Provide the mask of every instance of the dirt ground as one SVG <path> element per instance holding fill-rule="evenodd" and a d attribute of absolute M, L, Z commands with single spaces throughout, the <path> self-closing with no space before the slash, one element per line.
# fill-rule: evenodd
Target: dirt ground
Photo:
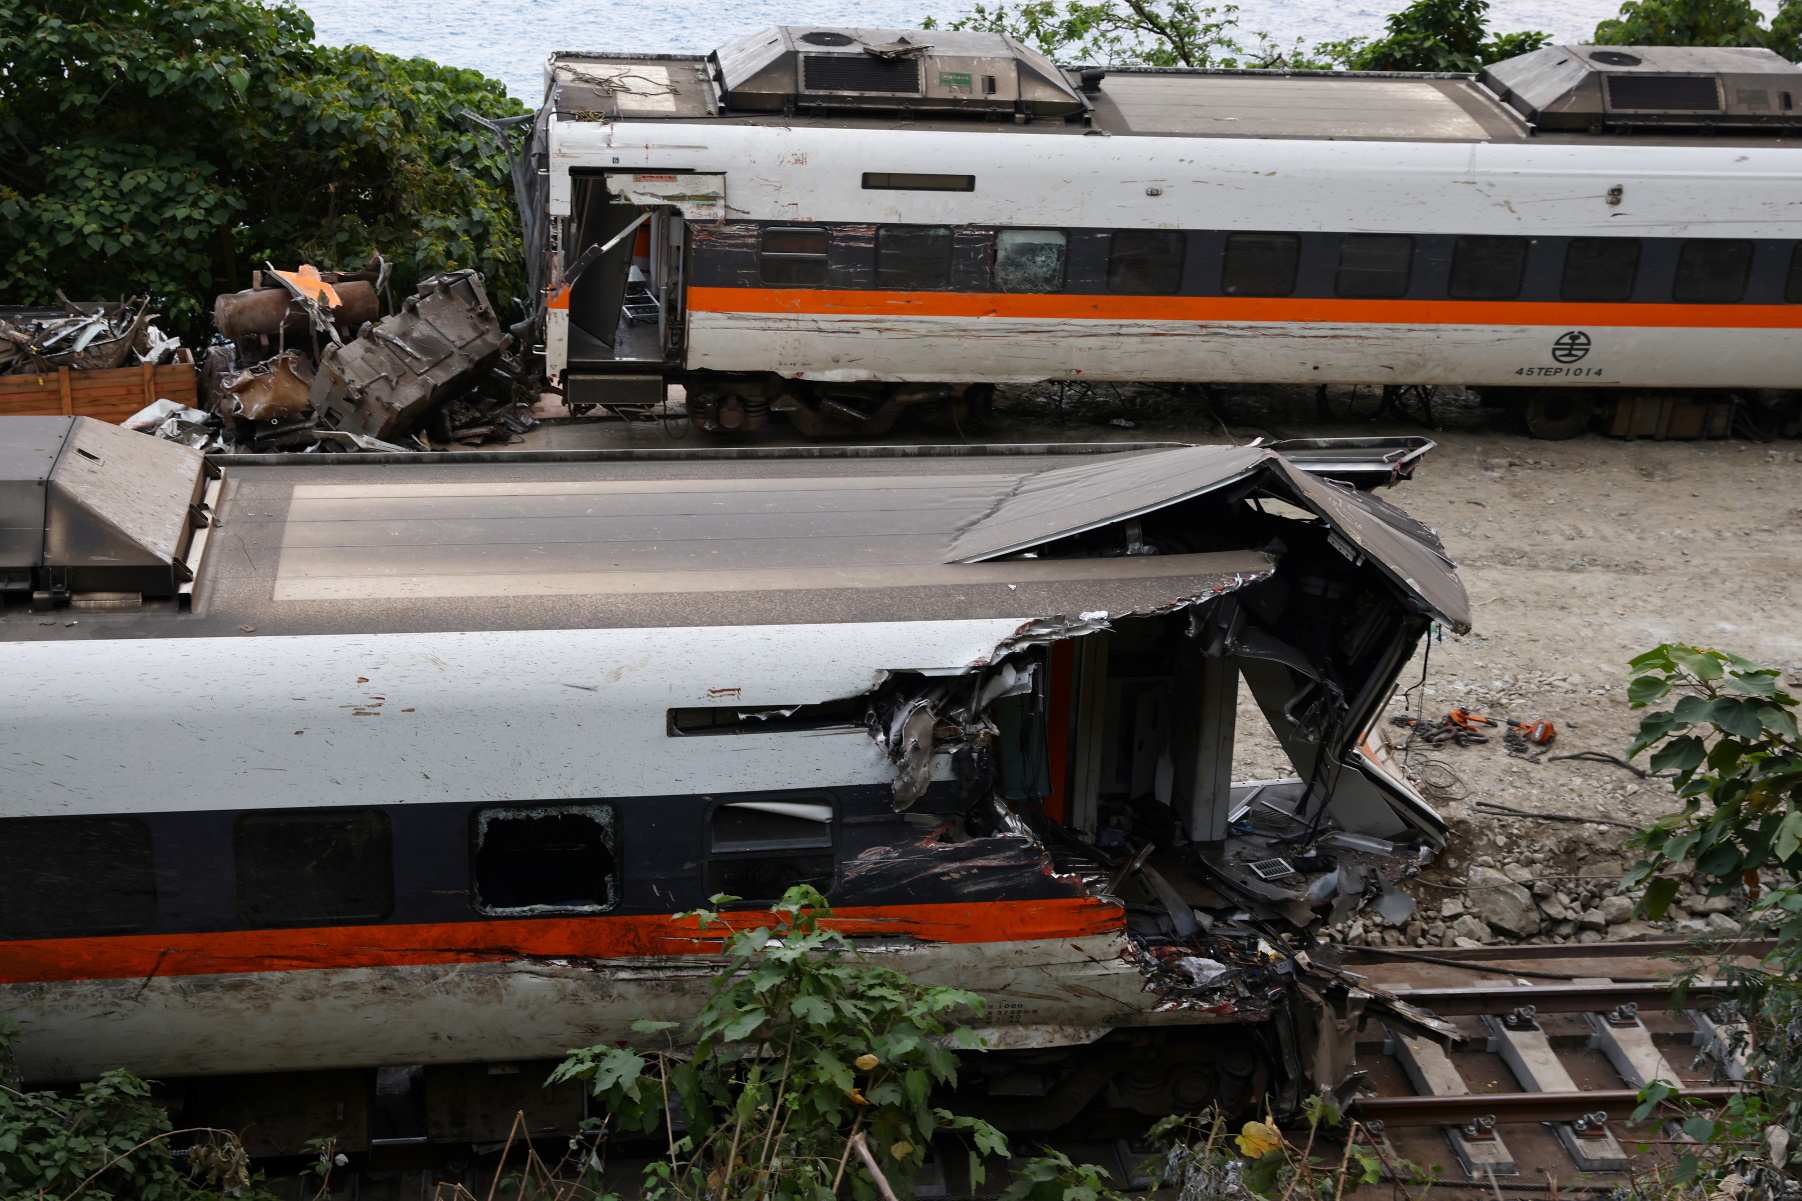
<path fill-rule="evenodd" d="M 1802 687 L 1802 539 L 1802 469 L 1796 441 L 1629 442 L 1592 434 L 1561 442 L 1535 441 L 1461 389 L 1439 394 L 1428 426 L 1416 402 L 1405 420 L 1378 412 L 1377 390 L 1332 389 L 1324 411 L 1313 389 L 1250 388 L 1184 396 L 1130 387 L 1058 390 L 1003 390 L 991 430 L 965 438 L 901 429 L 882 442 L 1227 441 L 1288 437 L 1425 433 L 1439 443 L 1411 480 L 1384 495 L 1437 529 L 1471 594 L 1475 628 L 1466 636 L 1440 630 L 1406 673 L 1392 710 L 1436 719 L 1454 707 L 1500 720 L 1550 719 L 1560 731 L 1551 753 L 1534 763 L 1506 754 L 1498 725 L 1485 745 L 1437 748 L 1411 759 L 1456 833 L 1449 853 L 1422 878 L 1420 918 L 1401 931 L 1356 923 L 1350 940 L 1452 946 L 1461 937 L 1439 911 L 1479 867 L 1505 870 L 1544 907 L 1542 930 L 1527 937 L 1466 926 L 1467 941 L 1576 941 L 1703 932 L 1700 897 L 1683 898 L 1695 910 L 1653 929 L 1620 917 L 1618 901 L 1606 924 L 1593 917 L 1622 871 L 1622 827 L 1482 815 L 1474 806 L 1481 800 L 1539 814 L 1594 816 L 1638 826 L 1674 807 L 1668 786 L 1607 764 L 1551 759 L 1551 755 L 1592 750 L 1623 754 L 1638 721 L 1625 699 L 1628 659 L 1665 641 L 1714 646 L 1784 670 Z M 704 445 L 714 440 L 696 430 L 674 444 L 658 424 L 609 422 L 534 430 L 524 446 Z M 1256 779 L 1293 773 L 1244 696 L 1235 778 Z M 785 426 L 754 436 L 765 446 L 800 443 Z"/>

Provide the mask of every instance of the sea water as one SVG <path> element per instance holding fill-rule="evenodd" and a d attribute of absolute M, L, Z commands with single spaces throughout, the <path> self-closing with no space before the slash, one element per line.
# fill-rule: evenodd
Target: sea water
<path fill-rule="evenodd" d="M 634 0 L 391 0 L 376 6 L 365 0 L 301 0 L 315 21 L 319 39 L 329 44 L 364 44 L 384 52 L 477 69 L 506 83 L 511 93 L 533 105 L 542 95 L 544 58 L 552 50 L 599 50 L 702 53 L 749 32 L 777 24 L 911 28 L 930 15 L 949 22 L 968 11 L 963 0 Z M 1384 17 L 1407 0 L 1316 0 L 1240 0 L 1239 22 L 1243 30 L 1267 33 L 1280 44 L 1381 36 Z M 1562 42 L 1586 42 L 1598 21 L 1614 16 L 1621 0 L 1494 0 L 1490 14 L 1493 31 L 1544 30 Z"/>

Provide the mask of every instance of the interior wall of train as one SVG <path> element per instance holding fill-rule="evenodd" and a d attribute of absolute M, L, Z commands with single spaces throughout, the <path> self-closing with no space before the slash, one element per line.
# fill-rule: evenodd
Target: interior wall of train
<path fill-rule="evenodd" d="M 753 431 L 780 414 L 811 437 L 876 436 L 906 416 L 953 431 L 982 414 L 994 386 L 1058 380 L 1478 387 L 1493 403 L 1521 408 L 1542 436 L 1570 436 L 1595 418 L 1623 437 L 1719 434 L 1721 390 L 1794 390 L 1799 382 L 1790 349 L 1802 308 L 1802 226 L 1787 200 L 1802 177 L 1796 134 L 1802 70 L 1767 51 L 1559 46 L 1493 66 L 1478 77 L 1053 68 L 999 35 L 781 27 L 702 56 L 554 55 L 527 159 L 538 172 L 520 198 L 543 234 L 532 251 L 547 375 L 575 403 L 656 404 L 669 381 L 685 385 L 691 418 L 706 430 Z M 856 75 L 900 38 L 925 50 L 887 83 Z M 998 62 L 1042 92 L 961 93 L 955 80 L 992 78 Z"/>
<path fill-rule="evenodd" d="M 232 459 L 217 478 L 194 450 L 80 418 L 14 418 L 2 424 L 5 497 L 30 486 L 40 505 L 7 545 L 0 659 L 14 685 L 0 701 L 12 786 L 0 800 L 0 1009 L 19 1024 L 15 1062 L 27 1080 L 66 1083 L 118 1066 L 163 1081 L 179 1123 L 244 1129 L 257 1156 L 295 1156 L 323 1136 L 367 1166 L 399 1154 L 458 1156 L 503 1140 L 517 1110 L 535 1135 L 567 1134 L 584 1113 L 579 1094 L 539 1086 L 568 1048 L 632 1039 L 635 1019 L 683 1020 L 703 1002 L 718 952 L 672 916 L 723 892 L 743 898 L 743 921 L 800 881 L 824 891 L 840 928 L 901 971 L 982 994 L 987 1040 L 955 1104 L 1020 1132 L 1218 1102 L 1285 1112 L 1316 1087 L 1346 1087 L 1351 1033 L 1367 1011 L 1412 1029 L 1430 1022 L 1304 952 L 1321 926 L 1368 904 L 1406 918 L 1399 881 L 1439 851 L 1445 827 L 1389 758 L 1377 719 L 1430 625 L 1468 629 L 1469 601 L 1434 534 L 1368 488 L 1399 477 L 1382 446 L 1075 448 L 987 455 L 879 454 L 764 460 L 696 452 L 652 462 L 408 464 L 371 477 L 357 462 Z M 1230 767 L 1242 692 L 1289 754 L 1293 778 L 1234 781 Z M 108 563 L 67 558 L 104 545 Z"/>

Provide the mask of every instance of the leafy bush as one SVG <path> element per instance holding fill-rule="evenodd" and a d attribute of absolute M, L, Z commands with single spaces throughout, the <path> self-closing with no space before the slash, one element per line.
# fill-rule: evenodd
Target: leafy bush
<path fill-rule="evenodd" d="M 1661 704 L 1643 716 L 1629 756 L 1651 751 L 1650 768 L 1668 773 L 1683 810 L 1664 815 L 1628 840 L 1646 853 L 1623 880 L 1623 890 L 1645 883 L 1643 910 L 1653 918 L 1663 917 L 1687 874 L 1703 878 L 1710 898 L 1747 888 L 1756 900 L 1748 924 L 1775 930 L 1777 947 L 1755 969 L 1730 961 L 1708 963 L 1709 970 L 1737 985 L 1736 1009 L 1755 1042 L 1748 1061 L 1765 1079 L 1764 1099 L 1742 1098 L 1707 1121 L 1718 1145 L 1733 1150 L 1713 1157 L 1689 1155 L 1685 1167 L 1690 1172 L 1727 1171 L 1738 1160 L 1745 1136 L 1772 1123 L 1802 1133 L 1802 738 L 1798 738 L 1797 699 L 1781 687 L 1781 673 L 1725 652 L 1666 643 L 1632 660 L 1629 702 L 1637 710 Z"/>
<path fill-rule="evenodd" d="M 297 7 L 237 0 L 12 0 L 0 5 L 0 131 L 8 150 L 0 162 L 0 293 L 11 303 L 54 303 L 58 288 L 76 299 L 152 294 L 170 324 L 191 335 L 204 331 L 214 292 L 242 288 L 266 259 L 285 269 L 304 259 L 328 267 L 361 265 L 376 250 L 395 260 L 397 291 L 439 270 L 462 266 L 484 271 L 492 297 L 514 297 L 522 291 L 520 238 L 506 168 L 457 118 L 465 106 L 494 117 L 526 111 L 499 83 L 470 71 L 349 48 L 316 46 L 311 20 Z"/>
<path fill-rule="evenodd" d="M 972 1031 L 949 1021 L 957 1009 L 981 1014 L 982 998 L 960 989 L 916 984 L 894 969 L 872 965 L 841 935 L 820 925 L 832 912 L 816 890 L 799 885 L 771 909 L 774 923 L 742 931 L 714 910 L 691 913 L 700 931 L 720 931 L 726 960 L 699 1015 L 685 1032 L 693 1050 L 675 1046 L 672 1022 L 640 1021 L 633 1028 L 672 1039 L 663 1051 L 600 1046 L 572 1052 L 549 1079 L 586 1081 L 616 1130 L 667 1136 L 669 1155 L 647 1169 L 647 1195 L 672 1198 L 823 1199 L 835 1196 L 847 1175 L 855 1198 L 875 1197 L 876 1181 L 852 1154 L 854 1136 L 864 1135 L 887 1172 L 911 1177 L 935 1136 L 947 1131 L 970 1139 L 972 1176 L 982 1180 L 981 1154 L 1007 1156 L 1006 1139 L 986 1123 L 931 1106 L 932 1087 L 956 1084 L 957 1061 L 951 1045 L 976 1046 Z M 680 1107 L 686 1129 L 675 1129 L 675 1107 Z"/>

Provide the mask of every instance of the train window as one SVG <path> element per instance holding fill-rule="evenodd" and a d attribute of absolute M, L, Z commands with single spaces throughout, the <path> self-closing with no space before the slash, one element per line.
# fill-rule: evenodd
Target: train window
<path fill-rule="evenodd" d="M 863 727 L 868 703 L 862 696 L 809 704 L 747 707 L 712 706 L 668 709 L 666 733 L 672 737 L 769 733 L 831 729 L 858 729 Z"/>
<path fill-rule="evenodd" d="M 1228 295 L 1261 296 L 1288 296 L 1294 291 L 1299 260 L 1300 240 L 1299 235 L 1279 233 L 1234 233 L 1227 238 L 1221 278 L 1221 293 Z"/>
<path fill-rule="evenodd" d="M 124 933 L 146 928 L 154 918 L 156 902 L 150 832 L 142 820 L 124 816 L 60 816 L 9 819 L 0 823 L 0 939 L 29 939 Z"/>
<path fill-rule="evenodd" d="M 610 804 L 585 804 L 524 807 L 496 807 L 477 810 L 474 825 L 474 907 L 482 913 L 503 915 L 600 912 L 618 902 L 619 888 L 615 811 Z"/>
<path fill-rule="evenodd" d="M 1749 240 L 1693 239 L 1685 242 L 1680 251 L 1673 291 L 1673 300 L 1681 303 L 1728 304 L 1740 302 L 1745 293 L 1754 245 Z"/>
<path fill-rule="evenodd" d="M 1465 300 L 1512 300 L 1518 296 L 1522 287 L 1529 243 L 1527 238 L 1504 236 L 1460 236 L 1454 243 L 1448 292 L 1450 298 Z"/>
<path fill-rule="evenodd" d="M 878 226 L 876 241 L 876 284 L 878 288 L 897 290 L 929 290 L 946 288 L 949 281 L 953 231 L 948 227 L 891 225 Z"/>
<path fill-rule="evenodd" d="M 1060 230 L 1004 229 L 996 233 L 994 284 L 998 291 L 1014 293 L 1055 292 L 1064 287 L 1067 238 Z"/>
<path fill-rule="evenodd" d="M 867 172 L 862 174 L 862 189 L 867 190 L 916 190 L 974 192 L 974 175 L 968 175 L 874 172 Z"/>
<path fill-rule="evenodd" d="M 828 231 L 823 228 L 766 227 L 762 232 L 758 265 L 759 279 L 767 285 L 783 287 L 816 287 L 825 283 L 827 276 Z"/>
<path fill-rule="evenodd" d="M 386 814 L 374 809 L 309 809 L 245 814 L 237 820 L 233 835 L 238 921 L 250 926 L 295 926 L 381 920 L 391 912 L 393 903 L 392 827 Z"/>
<path fill-rule="evenodd" d="M 1404 295 L 1408 289 L 1413 255 L 1413 238 L 1406 235 L 1380 234 L 1348 234 L 1342 239 L 1335 283 L 1336 296 L 1359 298 L 1392 298 Z"/>
<path fill-rule="evenodd" d="M 1802 303 L 1802 243 L 1798 243 L 1792 252 L 1786 283 L 1784 297 L 1787 303 Z"/>
<path fill-rule="evenodd" d="M 1113 233 L 1110 239 L 1107 273 L 1108 290 L 1116 293 L 1147 295 L 1176 293 L 1181 286 L 1185 249 L 1185 238 L 1182 232 L 1159 230 L 1121 230 Z"/>
<path fill-rule="evenodd" d="M 834 806 L 828 798 L 803 798 L 795 800 L 727 802 L 716 807 L 710 819 L 709 895 L 724 893 L 750 901 L 774 901 L 790 887 L 808 883 L 823 893 L 830 889 L 834 873 L 833 838 Z"/>
<path fill-rule="evenodd" d="M 1560 292 L 1561 299 L 1573 301 L 1619 302 L 1631 299 L 1635 283 L 1641 243 L 1635 238 L 1591 238 L 1572 238 L 1567 248 Z"/>

